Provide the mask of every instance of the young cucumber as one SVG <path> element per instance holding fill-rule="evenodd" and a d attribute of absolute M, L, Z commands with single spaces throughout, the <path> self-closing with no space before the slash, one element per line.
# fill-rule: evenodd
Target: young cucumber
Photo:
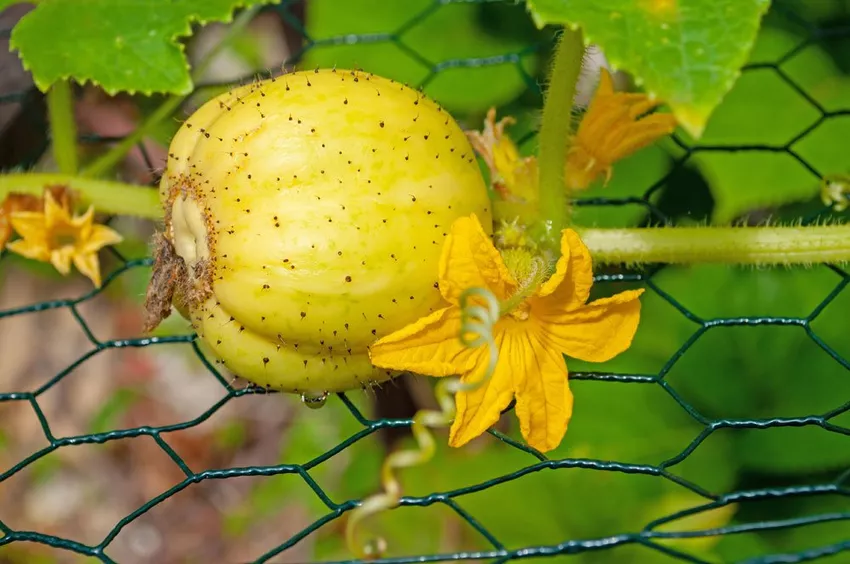
<path fill-rule="evenodd" d="M 377 339 L 412 322 L 442 305 L 436 279 L 442 244 L 454 219 L 475 213 L 488 229 L 492 222 L 489 197 L 474 153 L 463 131 L 446 111 L 417 91 L 390 80 L 360 71 L 331 69 L 298 72 L 236 88 L 205 103 L 182 126 L 172 142 L 160 192 L 165 211 L 164 231 L 157 239 L 155 272 L 147 294 L 151 328 L 169 312 L 172 302 L 192 324 L 205 346 L 234 374 L 260 386 L 312 396 L 373 385 L 395 375 L 370 365 L 367 347 Z"/>

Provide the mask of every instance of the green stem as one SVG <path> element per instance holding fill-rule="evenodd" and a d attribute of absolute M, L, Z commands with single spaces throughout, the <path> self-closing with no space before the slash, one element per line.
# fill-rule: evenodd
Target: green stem
<path fill-rule="evenodd" d="M 680 227 L 615 229 L 601 228 L 576 228 L 596 263 L 621 263 L 634 264 L 657 263 L 681 264 L 716 263 L 756 265 L 835 263 L 850 262 L 850 225 L 821 225 L 802 227 Z M 158 220 L 162 218 L 162 210 L 157 190 L 149 187 L 61 174 L 23 174 L 0 175 L 0 202 L 11 192 L 42 195 L 45 186 L 64 185 L 78 193 L 80 204 L 93 204 L 98 212 Z"/>
<path fill-rule="evenodd" d="M 61 185 L 67 186 L 78 194 L 80 203 L 85 206 L 92 204 L 98 212 L 119 215 L 125 215 L 157 220 L 162 218 L 163 213 L 157 190 L 151 187 L 134 185 L 118 182 L 83 178 L 74 175 L 56 174 L 36 174 L 25 173 L 0 175 L 0 203 L 10 193 L 23 193 L 41 196 L 46 186 Z"/>
<path fill-rule="evenodd" d="M 564 170 L 568 145 L 572 124 L 572 109 L 578 79 L 581 71 L 584 54 L 584 44 L 581 29 L 571 30 L 565 27 L 556 49 L 544 102 L 541 127 L 539 133 L 539 196 L 544 226 L 543 243 L 553 249 L 558 249 L 559 232 L 569 224 L 569 210 L 568 197 L 564 183 Z"/>
<path fill-rule="evenodd" d="M 588 248 L 595 263 L 662 263 L 677 264 L 716 263 L 757 265 L 841 263 L 850 261 L 850 225 L 822 225 L 803 227 L 686 227 L 613 229 L 590 228 L 577 230 Z"/>
<path fill-rule="evenodd" d="M 69 80 L 59 80 L 53 84 L 47 94 L 47 104 L 51 129 L 52 148 L 55 162 L 62 173 L 73 174 L 77 172 L 78 165 L 77 144 L 77 131 L 74 113 L 71 85 Z"/>
<path fill-rule="evenodd" d="M 212 63 L 217 54 L 226 46 L 230 44 L 254 18 L 261 9 L 261 5 L 256 5 L 242 11 L 233 21 L 228 27 L 221 39 L 198 63 L 192 72 L 192 77 L 193 81 L 199 80 Z"/>
<path fill-rule="evenodd" d="M 164 119 L 173 114 L 182 103 L 186 97 L 182 95 L 174 95 L 169 97 L 147 117 L 145 121 L 137 127 L 132 133 L 125 137 L 121 141 L 82 170 L 79 175 L 86 177 L 97 177 L 105 174 L 118 164 L 133 148 L 139 142 Z"/>
<path fill-rule="evenodd" d="M 132 148 L 163 120 L 172 115 L 186 99 L 189 94 L 168 96 L 163 103 L 155 110 L 129 135 L 81 171 L 81 176 L 94 177 L 106 174 L 121 161 Z M 238 35 L 256 15 L 261 6 L 254 6 L 242 11 L 233 21 L 222 38 L 205 56 L 198 64 L 192 72 L 193 81 L 204 73 L 218 53 Z"/>

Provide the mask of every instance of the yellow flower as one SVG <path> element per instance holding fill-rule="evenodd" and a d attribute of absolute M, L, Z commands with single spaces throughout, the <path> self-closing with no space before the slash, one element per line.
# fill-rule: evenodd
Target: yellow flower
<path fill-rule="evenodd" d="M 573 402 L 564 355 L 591 362 L 605 362 L 628 348 L 638 325 L 642 290 L 631 290 L 586 304 L 592 284 L 592 262 L 588 251 L 574 230 L 567 229 L 562 232 L 562 254 L 552 275 L 511 311 L 504 312 L 494 328 L 494 337 L 499 350 L 499 359 L 492 377 L 482 386 L 470 392 L 461 392 L 456 396 L 457 415 L 450 431 L 449 445 L 461 446 L 484 432 L 495 423 L 514 397 L 522 434 L 528 444 L 544 452 L 557 447 L 566 431 L 572 412 Z M 461 314 L 458 302 L 461 293 L 469 287 L 486 287 L 503 303 L 518 291 L 527 280 L 526 273 L 517 268 L 521 281 L 507 267 L 503 255 L 493 245 L 475 215 L 456 220 L 445 243 L 439 267 L 439 289 L 448 305 L 400 330 L 380 339 L 370 349 L 371 360 L 376 366 L 434 376 L 460 375 L 464 382 L 474 382 L 484 374 L 488 357 L 485 348 L 467 348 L 460 342 Z"/>
<path fill-rule="evenodd" d="M 660 105 L 661 101 L 651 100 L 646 94 L 636 93 L 615 92 L 612 79 L 607 70 L 602 67 L 599 85 L 572 141 L 568 154 L 565 169 L 565 180 L 567 188 L 572 191 L 586 189 L 599 175 L 604 174 L 606 183 L 610 180 L 613 163 L 651 144 L 660 138 L 673 132 L 676 126 L 676 119 L 669 113 L 646 114 Z"/>
<path fill-rule="evenodd" d="M 80 272 L 90 279 L 97 288 L 101 285 L 100 265 L 97 253 L 102 247 L 120 242 L 122 238 L 118 233 L 108 227 L 93 223 L 94 210 L 91 206 L 82 216 L 71 216 L 69 203 L 60 204 L 50 191 L 45 191 L 43 212 L 29 211 L 16 211 L 11 214 L 10 219 L 12 227 L 22 238 L 7 244 L 8 249 L 25 257 L 50 263 L 63 275 L 69 274 L 72 261 Z"/>
<path fill-rule="evenodd" d="M 9 193 L 0 205 L 0 250 L 4 247 L 6 243 L 12 235 L 11 216 L 15 211 L 35 210 L 41 207 L 42 199 L 30 194 Z"/>
<path fill-rule="evenodd" d="M 474 149 L 484 160 L 490 170 L 491 186 L 504 200 L 512 196 L 521 198 L 527 201 L 537 201 L 537 160 L 532 156 L 521 158 L 515 144 L 504 131 L 506 126 L 515 123 L 515 118 L 506 117 L 495 123 L 496 109 L 492 108 L 488 111 L 482 132 L 468 131 L 467 136 Z"/>

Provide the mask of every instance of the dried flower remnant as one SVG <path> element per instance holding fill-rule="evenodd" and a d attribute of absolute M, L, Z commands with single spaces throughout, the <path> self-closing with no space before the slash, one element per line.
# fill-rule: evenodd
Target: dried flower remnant
<path fill-rule="evenodd" d="M 91 280 L 96 287 L 101 287 L 100 261 L 97 254 L 103 247 L 121 242 L 122 238 L 118 233 L 106 226 L 94 223 L 94 208 L 90 206 L 83 215 L 73 214 L 71 196 L 64 190 L 48 190 L 44 194 L 42 211 L 25 210 L 11 212 L 9 220 L 13 229 L 21 238 L 7 243 L 6 248 L 24 257 L 50 263 L 63 275 L 70 274 L 72 262 L 77 270 Z"/>
<path fill-rule="evenodd" d="M 467 135 L 473 147 L 486 163 L 490 173 L 490 182 L 492 187 L 502 198 L 507 200 L 519 198 L 526 201 L 535 202 L 538 196 L 537 162 L 535 156 L 521 157 L 515 143 L 505 131 L 505 127 L 516 122 L 513 117 L 507 116 L 496 122 L 496 108 L 491 108 L 487 114 L 482 131 L 468 131 Z"/>
<path fill-rule="evenodd" d="M 151 279 L 146 290 L 144 332 L 151 332 L 166 318 L 170 315 L 173 302 L 178 310 L 186 311 L 180 298 L 185 293 L 185 289 L 178 288 L 181 282 L 188 279 L 188 275 L 185 269 L 185 263 L 179 257 L 170 241 L 161 233 L 155 233 L 153 241 L 153 250 L 154 266 Z"/>
<path fill-rule="evenodd" d="M 507 305 L 493 330 L 500 357 L 492 377 L 481 388 L 456 395 L 457 415 L 450 432 L 450 446 L 461 446 L 484 432 L 493 425 L 514 397 L 522 435 L 531 446 L 543 452 L 556 448 L 566 431 L 572 413 L 573 397 L 568 384 L 568 371 L 563 355 L 590 362 L 604 362 L 626 350 L 630 345 L 639 322 L 641 290 L 630 290 L 586 304 L 592 284 L 592 264 L 589 252 L 577 234 L 571 228 L 562 231 L 561 256 L 550 276 L 544 262 L 521 248 L 498 251 L 474 215 L 456 220 L 444 247 L 439 266 L 439 288 L 446 304 L 435 312 L 379 340 L 370 347 L 371 361 L 377 366 L 438 377 L 460 375 L 464 382 L 478 381 L 487 365 L 487 351 L 467 348 L 457 339 L 462 325 L 458 297 L 468 287 L 486 287 Z"/>
<path fill-rule="evenodd" d="M 565 182 L 568 190 L 576 191 L 585 189 L 603 174 L 606 183 L 610 180 L 614 163 L 651 144 L 661 137 L 671 134 L 677 125 L 673 115 L 666 113 L 647 114 L 661 105 L 661 101 L 651 99 L 648 95 L 640 93 L 615 92 L 612 77 L 603 67 L 600 72 L 600 81 L 593 98 L 579 125 L 577 133 L 573 137 L 569 147 L 565 169 Z"/>

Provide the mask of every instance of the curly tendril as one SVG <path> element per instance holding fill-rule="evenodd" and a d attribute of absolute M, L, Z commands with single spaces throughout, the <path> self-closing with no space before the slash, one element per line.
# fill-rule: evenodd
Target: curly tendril
<path fill-rule="evenodd" d="M 357 538 L 357 527 L 366 518 L 399 505 L 401 498 L 401 486 L 394 471 L 424 464 L 434 456 L 436 447 L 434 438 L 429 428 L 447 427 L 452 423 L 456 414 L 454 395 L 460 392 L 471 391 L 485 384 L 493 376 L 498 358 L 498 350 L 494 338 L 494 327 L 500 316 L 500 306 L 495 296 L 488 290 L 480 288 L 469 288 L 461 294 L 459 302 L 461 310 L 461 328 L 459 338 L 466 347 L 476 348 L 486 344 L 489 356 L 485 372 L 481 378 L 465 382 L 458 378 L 443 378 L 435 386 L 435 395 L 441 411 L 419 410 L 412 419 L 411 429 L 418 448 L 391 453 L 386 459 L 381 470 L 382 492 L 367 498 L 352 512 L 347 523 L 346 540 L 350 550 L 360 559 L 371 559 L 380 557 L 387 549 L 385 539 L 375 538 L 361 545 Z M 472 303 L 472 298 L 479 298 L 482 303 Z"/>

